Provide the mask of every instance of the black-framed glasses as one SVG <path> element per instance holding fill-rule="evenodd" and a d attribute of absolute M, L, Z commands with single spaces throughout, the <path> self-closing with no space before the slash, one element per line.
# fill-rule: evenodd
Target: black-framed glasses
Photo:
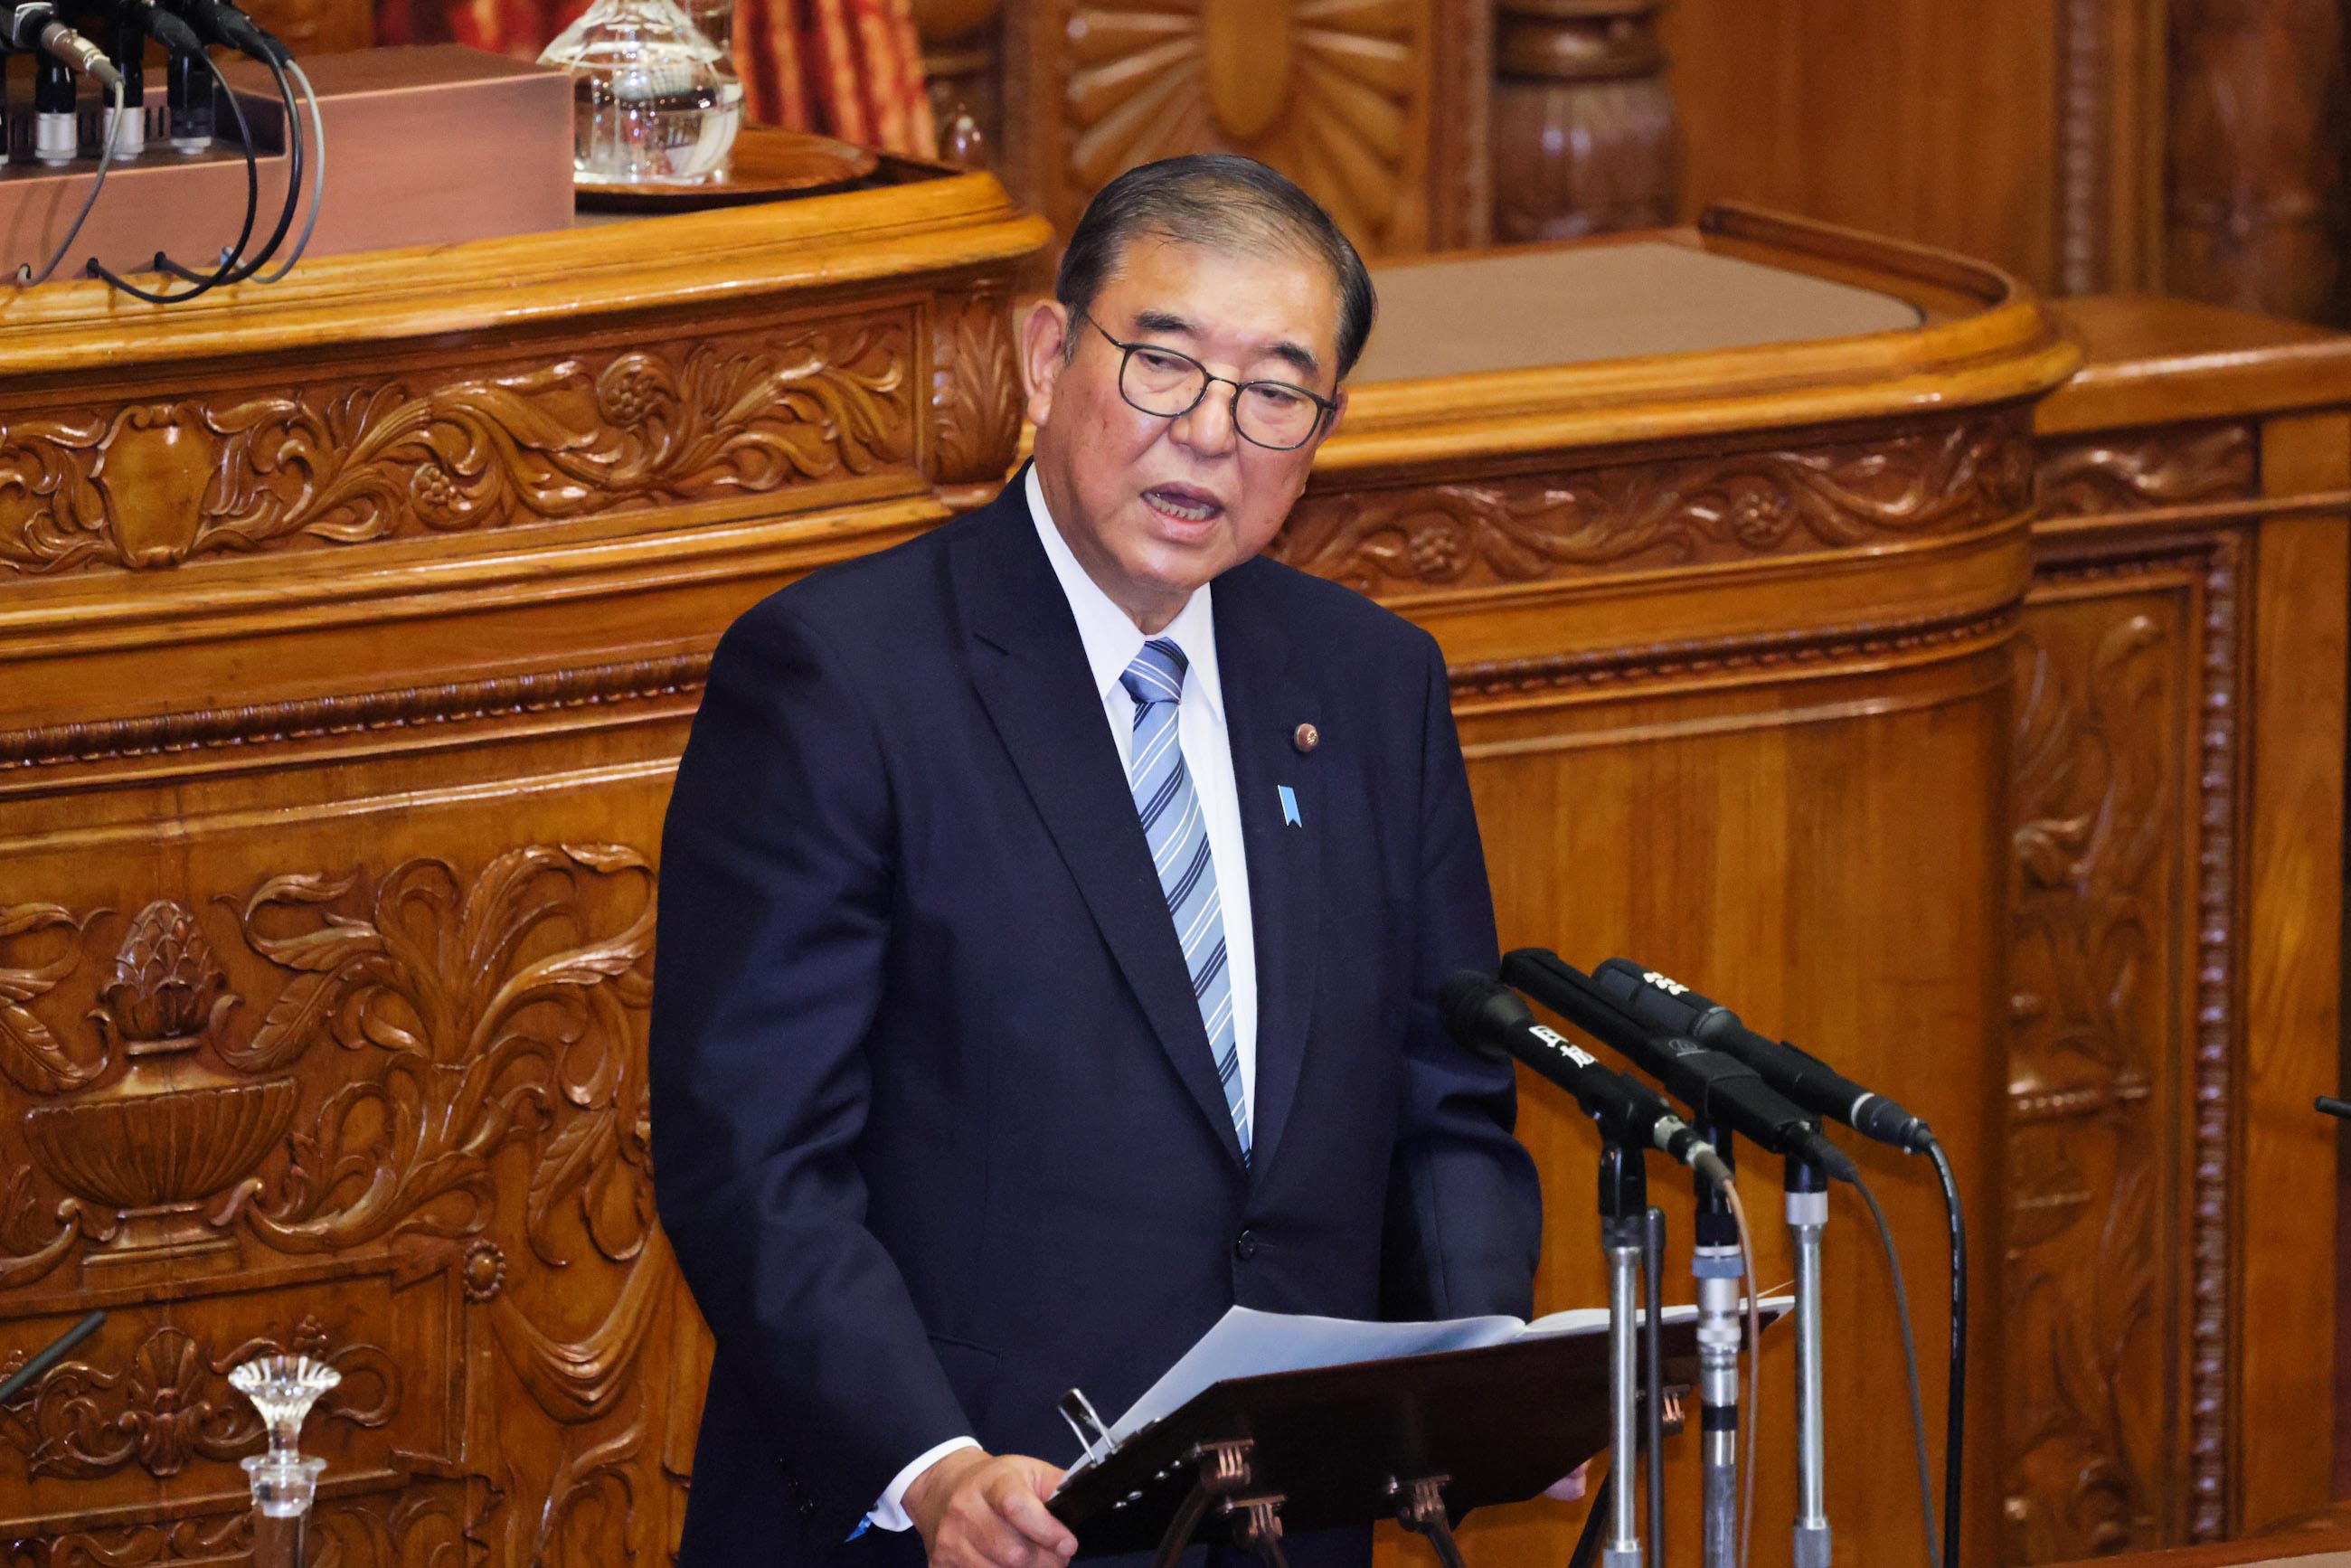
<path fill-rule="evenodd" d="M 1202 363 L 1179 351 L 1153 343 L 1118 340 L 1084 311 L 1077 313 L 1123 355 L 1118 382 L 1123 399 L 1140 412 L 1170 420 L 1189 413 L 1207 394 L 1212 382 L 1233 387 L 1232 415 L 1236 431 L 1252 444 L 1273 450 L 1291 450 L 1305 444 L 1336 408 L 1336 402 L 1291 383 L 1271 380 L 1237 382 L 1212 374 Z"/>

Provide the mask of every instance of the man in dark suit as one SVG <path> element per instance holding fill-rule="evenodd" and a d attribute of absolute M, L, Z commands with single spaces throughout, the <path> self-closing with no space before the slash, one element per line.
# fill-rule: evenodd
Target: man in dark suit
<path fill-rule="evenodd" d="M 1317 205 L 1278 174 L 1238 158 L 1189 158 L 1135 170 L 1096 198 L 1022 338 L 1036 462 L 988 507 L 907 545 L 816 574 L 758 605 L 726 634 L 679 773 L 664 840 L 652 1068 L 659 1211 L 717 1344 L 681 1558 L 691 1568 L 826 1562 L 1050 1568 L 1075 1545 L 1042 1505 L 1075 1446 L 1054 1406 L 1071 1385 L 1115 1416 L 1231 1305 L 1359 1318 L 1528 1312 L 1540 1224 L 1533 1166 L 1512 1135 L 1512 1072 L 1449 1041 L 1433 1003 L 1446 974 L 1497 963 L 1490 900 L 1442 661 L 1432 639 L 1347 590 L 1261 559 L 1346 402 L 1342 383 L 1370 328 L 1373 291 L 1360 259 Z M 1299 1567 L 1368 1561 L 1361 1530 L 1291 1542 Z"/>

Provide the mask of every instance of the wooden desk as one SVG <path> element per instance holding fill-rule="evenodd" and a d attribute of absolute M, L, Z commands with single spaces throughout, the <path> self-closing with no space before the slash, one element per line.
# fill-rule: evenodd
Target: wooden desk
<path fill-rule="evenodd" d="M 2335 1190 L 2331 1132 L 2308 1105 L 2335 1078 L 2351 338 L 2174 301 L 2092 298 L 2049 308 L 2085 361 L 2075 375 L 2043 310 L 1985 270 L 1725 211 L 1690 233 L 1387 270 L 1377 357 L 1279 551 L 1376 595 L 1436 632 L 1448 650 L 1507 943 L 1552 945 L 1581 962 L 1627 952 L 1826 1053 L 1932 1119 L 1967 1176 L 1977 1268 L 1970 1560 L 2034 1563 L 2230 1534 L 2323 1501 L 2330 1482 Z M 1917 1539 L 1886 1291 L 1855 1206 L 1833 1223 L 1831 1511 L 1841 1552 L 1914 1554 Z M 1542 1304 L 1593 1301 L 1601 1289 L 1586 1186 L 1591 1139 L 1552 1092 L 1528 1083 L 1524 1130 L 1552 1184 Z M 1877 1157 L 1865 1166 L 1896 1211 L 1928 1359 L 1939 1359 L 1941 1246 L 1925 1174 Z M 1471 1521 L 1486 1561 L 1555 1561 L 1580 1511 L 1540 1503 Z M 1789 1370 L 1768 1354 L 1762 1561 L 1784 1558 Z M 1693 1544 L 1696 1478 L 1680 1454 L 1675 1539 Z M 1683 350 L 1673 359 L 1621 358 L 1628 327 Z M 1775 1225 L 1765 1276 L 1787 1275 Z"/>
<path fill-rule="evenodd" d="M 1616 954 L 1664 969 L 1823 1054 L 1933 1121 L 1958 1166 L 1980 1257 L 1995 1258 L 2003 1136 L 2012 658 L 2021 605 L 2032 575 L 2033 402 L 2073 373 L 2080 356 L 2031 296 L 1989 267 L 1746 212 L 1720 210 L 1698 228 L 1557 254 L 1552 287 L 1531 281 L 1538 256 L 1425 265 L 1410 282 L 1432 299 L 1464 300 L 1414 319 L 1387 302 L 1382 380 L 1361 385 L 1277 551 L 1292 562 L 1357 585 L 1433 631 L 1447 650 L 1506 944 L 1547 945 L 1586 967 Z M 1891 1299 L 1863 1207 L 1840 1193 L 1830 1227 L 1829 1499 L 1840 1552 L 1856 1560 L 1917 1556 L 1920 1536 Z M 1604 1281 L 1590 1194 L 1596 1140 L 1560 1094 L 1528 1082 L 1520 1129 L 1545 1172 L 1549 1202 L 1539 1307 L 1599 1300 Z M 1935 1365 L 1946 1333 L 1939 1207 L 1929 1170 L 1874 1150 L 1860 1158 L 1905 1239 L 1922 1356 Z M 1784 1343 L 1765 1354 L 1758 1562 L 1783 1562 L 1792 1499 L 1791 1368 Z M 1581 1510 L 1540 1501 L 1469 1521 L 1472 1559 L 1517 1564 L 1564 1560 Z M 1970 1529 L 1980 1544 L 1996 1537 L 2000 1438 L 1990 1376 L 1978 1409 Z M 1754 1158 L 1748 1175 L 1765 1284 L 1789 1278 L 1774 1162 Z M 1672 1453 L 1676 1557 L 1697 1548 L 1695 1445 Z M 1624 359 L 1614 324 L 1626 318 L 1667 323 L 1684 352 Z M 1492 323 L 1493 369 L 1465 368 L 1450 330 L 1457 315 Z M 1997 1262 L 1978 1274 L 1980 1366 L 1997 1362 Z M 1667 1197 L 1676 1277 L 1669 1297 L 1687 1300 L 1688 1202 Z M 1550 364 L 1524 364 L 1510 311 L 1553 338 Z M 1474 300 L 1481 278 L 1509 270 L 1509 304 Z"/>

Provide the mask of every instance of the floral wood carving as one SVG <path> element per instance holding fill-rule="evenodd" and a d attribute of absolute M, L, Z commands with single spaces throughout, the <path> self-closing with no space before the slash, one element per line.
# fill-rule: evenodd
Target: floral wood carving
<path fill-rule="evenodd" d="M 2036 1562 L 2153 1544 L 2163 1478 L 2146 1469 L 2145 1402 L 2124 1389 L 2158 1358 L 2164 1138 L 2152 1096 L 2163 1068 L 2167 867 L 2182 737 L 2173 724 L 2183 672 L 2176 640 L 2129 598 L 2090 609 L 2038 612 L 2021 641 L 2022 689 L 2016 749 L 2018 899 L 2012 916 L 2010 1170 L 2013 1173 L 2005 1270 L 2012 1390 L 2005 1412 L 2011 1558 Z"/>
<path fill-rule="evenodd" d="M 2239 1016 L 2234 992 L 2235 818 L 2243 740 L 2235 718 L 2242 653 L 2237 623 L 2241 536 L 2223 531 L 2134 553 L 2044 560 L 2036 575 L 2077 590 L 2028 612 L 2018 741 L 2020 874 L 2014 931 L 2007 1357 L 2017 1382 L 2007 1415 L 2009 1558 L 2042 1562 L 2168 1543 L 2183 1521 L 2189 1539 L 2216 1539 L 2225 1528 L 2232 1393 L 2230 1173 Z M 2190 1240 L 2185 1270 L 2167 1266 L 2183 1229 Z M 2183 798 L 2195 831 L 2179 843 Z M 2192 1008 L 2173 1001 L 2192 982 Z"/>
<path fill-rule="evenodd" d="M 221 1053 L 248 1073 L 284 1069 L 322 1041 L 371 1055 L 380 1064 L 342 1082 L 291 1139 L 291 1160 L 274 1183 L 248 1180 L 233 1199 L 254 1231 L 274 1247 L 292 1252 L 340 1250 L 402 1230 L 453 1239 L 480 1230 L 493 1205 L 491 1158 L 502 1146 L 546 1129 L 561 1103 L 572 1112 L 531 1180 L 534 1242 L 558 1204 L 576 1205 L 601 1250 L 623 1258 L 642 1248 L 651 1212 L 642 1187 L 643 1113 L 614 1103 L 630 1032 L 623 1012 L 648 1004 L 653 912 L 652 868 L 635 851 L 614 845 L 528 845 L 499 854 L 469 886 L 443 861 L 415 858 L 392 867 L 363 898 L 357 874 L 272 876 L 245 900 L 239 914 L 251 947 L 295 975 L 249 1040 Z M 601 925 L 581 898 L 585 882 L 635 881 L 642 894 L 627 919 Z"/>
<path fill-rule="evenodd" d="M 935 479 L 944 484 L 999 480 L 1010 466 L 1016 451 L 1023 406 L 1022 385 L 1016 360 L 1009 298 L 999 286 L 987 283 L 959 298 L 941 297 L 934 306 L 932 334 L 932 401 L 936 434 Z"/>
<path fill-rule="evenodd" d="M 619 845 L 524 844 L 478 864 L 420 855 L 383 866 L 269 876 L 190 912 L 161 899 L 130 924 L 112 968 L 85 980 L 107 1020 L 58 1048 L 89 1084 L 44 1098 L 71 1104 L 123 1080 L 123 1057 L 155 1041 L 202 1040 L 201 1056 L 247 1082 L 293 1080 L 302 1086 L 296 1121 L 253 1173 L 198 1212 L 211 1237 L 246 1245 L 244 1269 L 184 1275 L 204 1295 L 259 1304 L 285 1287 L 384 1270 L 405 1309 L 388 1316 L 365 1291 L 347 1297 L 360 1317 L 334 1343 L 314 1321 L 297 1325 L 285 1346 L 329 1357 L 346 1372 L 338 1416 L 355 1427 L 399 1424 L 399 1434 L 349 1494 L 322 1501 L 310 1535 L 321 1565 L 500 1561 L 604 1564 L 619 1554 L 653 1562 L 674 1535 L 684 1491 L 664 1477 L 664 1434 L 693 1422 L 699 1381 L 670 1382 L 655 1364 L 701 1333 L 652 1211 L 643 1051 L 652 938 L 653 877 L 646 857 Z M 210 1467 L 250 1450 L 259 1433 L 225 1371 L 278 1341 L 207 1326 L 201 1313 L 59 1369 L 0 1416 L 0 1451 L 54 1479 L 116 1489 L 147 1472 L 164 1482 L 162 1517 L 138 1526 L 95 1528 L 72 1506 L 27 1521 L 0 1562 L 49 1565 L 214 1561 L 246 1550 L 230 1523 L 196 1506 L 217 1500 Z M 96 915 L 29 904 L 10 914 L 0 953 L 15 995 L 52 1017 Z M 44 1242 L 45 1166 L 33 1165 L 0 1185 L 0 1239 L 16 1251 Z M 395 1378 L 421 1353 L 434 1374 L 418 1407 L 401 1415 Z M 443 1397 L 496 1418 L 462 1437 L 438 1426 Z M 59 1209 L 62 1248 L 80 1235 L 108 1242 L 73 1197 Z M 144 1275 L 177 1301 L 186 1287 L 165 1275 Z"/>
<path fill-rule="evenodd" d="M 0 1067 L 18 1089 L 32 1094 L 54 1093 L 84 1086 L 104 1071 L 105 1058 L 97 1052 L 76 1052 L 26 1005 L 49 993 L 79 966 L 83 931 L 95 915 L 78 918 L 62 906 L 41 902 L 0 906 Z M 68 1196 L 47 1212 L 34 1187 L 34 1170 L 21 1166 L 11 1173 L 0 1202 L 0 1290 L 29 1284 L 46 1275 L 68 1253 L 80 1231 L 83 1210 L 80 1201 Z M 46 954 L 17 951 L 20 943 L 45 949 Z"/>
<path fill-rule="evenodd" d="M 446 379 L 313 387 L 240 400 L 187 400 L 0 423 L 0 569 L 26 574 L 167 567 L 209 554 L 357 543 L 427 533 L 490 528 L 773 491 L 910 460 L 914 423 L 908 323 L 894 318 L 580 356 Z"/>
<path fill-rule="evenodd" d="M 318 1416 L 364 1428 L 390 1422 L 400 1400 L 396 1363 L 381 1348 L 369 1344 L 339 1344 L 317 1318 L 304 1318 L 285 1339 L 269 1336 L 245 1341 L 215 1353 L 176 1326 L 156 1328 L 112 1371 L 79 1358 L 59 1364 L 0 1413 L 0 1437 L 25 1455 L 26 1474 L 90 1480 L 135 1464 L 158 1479 L 169 1479 L 200 1459 L 225 1463 L 256 1448 L 263 1428 L 249 1402 L 225 1381 L 229 1370 L 256 1354 L 294 1353 L 327 1361 L 344 1375 L 344 1383 L 319 1403 Z"/>
<path fill-rule="evenodd" d="M 1771 556 L 1960 531 L 2019 515 L 2031 504 L 2032 452 L 2020 424 L 2004 418 L 1959 423 L 1943 429 L 1826 448 L 1714 455 L 1471 484 L 1306 497 L 1270 552 L 1293 566 L 1374 592 L 1398 585 L 1463 586 L 1528 580 L 1580 571 Z"/>
<path fill-rule="evenodd" d="M 77 919 L 68 909 L 53 904 L 31 903 L 0 906 L 0 944 L 43 935 L 66 938 L 47 958 L 13 967 L 0 963 L 0 1071 L 28 1094 L 52 1094 L 81 1087 L 96 1080 L 107 1065 L 102 1053 L 77 1053 L 60 1040 L 55 1031 L 24 1005 L 49 992 L 78 967 L 81 956 L 79 938 L 90 916 Z"/>
<path fill-rule="evenodd" d="M 2256 487 L 2257 442 L 2250 426 L 2228 424 L 2196 428 L 2103 433 L 2044 444 L 2040 460 L 2041 513 L 2045 517 L 2077 517 L 2249 497 Z"/>
<path fill-rule="evenodd" d="M 248 1508 L 227 1514 L 174 1520 L 161 1524 L 86 1525 L 52 1537 L 23 1538 L 12 1542 L 11 1568 L 167 1568 L 175 1564 L 222 1564 L 251 1560 L 253 1511 Z"/>
<path fill-rule="evenodd" d="M 117 1054 L 129 1058 L 128 1072 L 106 1087 L 35 1105 L 24 1113 L 24 1134 L 41 1165 L 66 1188 L 89 1204 L 118 1214 L 106 1239 L 117 1256 L 226 1248 L 200 1210 L 200 1202 L 245 1176 L 281 1138 L 294 1113 L 296 1085 L 288 1077 L 248 1078 L 222 1072 L 204 1062 L 198 1051 L 237 1002 L 192 914 L 170 900 L 156 900 L 132 920 L 94 1014 L 106 1050 L 96 1059 L 99 1071 Z"/>

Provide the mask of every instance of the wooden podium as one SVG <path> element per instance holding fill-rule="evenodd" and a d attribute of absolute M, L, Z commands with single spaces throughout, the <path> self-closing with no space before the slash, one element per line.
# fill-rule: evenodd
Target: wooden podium
<path fill-rule="evenodd" d="M 0 1536 L 33 1563 L 236 1561 L 254 1421 L 224 1375 L 266 1346 L 328 1356 L 344 1375 L 305 1436 L 330 1461 L 315 1530 L 347 1564 L 664 1562 L 681 1521 L 708 1346 L 651 1215 L 643 1062 L 660 815 L 712 646 L 737 612 L 798 573 L 906 538 L 993 488 L 1019 435 L 1008 289 L 1046 234 L 987 177 L 912 169 L 887 189 L 305 265 L 289 281 L 156 313 L 70 284 L 0 301 L 0 1365 L 101 1305 L 107 1327 L 0 1415 Z M 1961 1169 L 1980 1240 L 1975 1562 L 2059 1555 L 2115 1496 L 2119 1545 L 2230 1529 L 2300 1486 L 2294 1421 L 2234 1414 L 2297 1364 L 2243 1342 L 2253 1310 L 2301 1334 L 2329 1301 L 2281 1267 L 2333 1206 L 2295 1187 L 2304 1132 L 2262 1109 L 2332 1033 L 2333 925 L 2321 908 L 2341 775 L 2342 550 L 2351 364 L 2335 339 L 2228 352 L 2147 323 L 2078 345 L 2053 312 L 1983 267 L 1728 209 L 1687 232 L 1392 271 L 1373 357 L 1278 553 L 1380 597 L 1434 632 L 1447 651 L 1507 942 L 1662 965 L 1931 1116 Z M 1883 1469 L 1907 1441 L 1880 1270 L 1842 1204 L 1831 1230 L 1831 1516 L 1854 1560 L 1916 1552 L 1915 1501 Z M 1543 1308 L 1595 1301 L 1585 1126 L 1531 1085 L 1522 1127 L 1552 1185 Z M 1871 1166 L 1906 1241 L 1926 1353 L 1941 1333 L 1935 1203 L 1919 1172 Z M 1469 1521 L 1474 1563 L 1557 1560 L 1575 1516 L 1541 1502 Z M 1760 1563 L 1785 1549 L 1787 1367 L 1769 1350 Z M 1761 1224 L 1767 1287 L 1784 1275 L 1780 1228 Z"/>
<path fill-rule="evenodd" d="M 107 1326 L 0 1416 L 0 1538 L 39 1563 L 243 1561 L 254 1416 L 224 1374 L 258 1348 L 308 1351 L 343 1373 L 305 1437 L 330 1463 L 310 1542 L 344 1563 L 665 1562 L 682 1518 L 707 1343 L 652 1217 L 643 1060 L 658 833 L 670 779 L 716 636 L 738 611 L 798 573 L 929 528 L 1011 461 L 1019 410 L 1006 290 L 1046 233 L 987 177 L 904 167 L 894 186 L 821 199 L 307 263 L 286 282 L 152 312 L 80 284 L 0 297 L 0 1364 L 99 1305 Z"/>

